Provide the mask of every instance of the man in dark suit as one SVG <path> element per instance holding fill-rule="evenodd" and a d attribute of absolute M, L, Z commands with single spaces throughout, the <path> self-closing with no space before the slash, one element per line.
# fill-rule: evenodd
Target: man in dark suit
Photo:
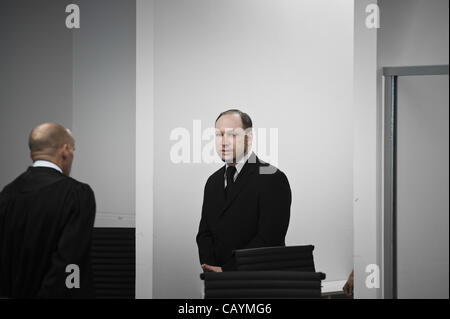
<path fill-rule="evenodd" d="M 29 137 L 29 147 L 33 165 L 11 183 L 4 188 L 0 195 L 0 297 L 13 298 L 93 298 L 93 289 L 90 265 L 90 254 L 91 238 L 95 214 L 95 195 L 89 186 L 69 177 L 75 148 L 75 142 L 70 131 L 57 124 L 45 123 L 33 129 Z"/>
<path fill-rule="evenodd" d="M 201 219 L 198 233 L 196 238 L 199 251 L 200 262 L 204 271 L 222 272 L 234 269 L 232 250 L 276 246 L 285 246 L 285 237 L 288 227 L 290 216 L 291 192 L 287 176 L 275 167 L 261 161 L 254 153 L 250 152 L 253 137 L 252 130 L 252 121 L 246 113 L 233 109 L 221 113 L 216 121 L 216 149 L 220 157 L 226 164 L 208 178 L 205 187 Z"/>

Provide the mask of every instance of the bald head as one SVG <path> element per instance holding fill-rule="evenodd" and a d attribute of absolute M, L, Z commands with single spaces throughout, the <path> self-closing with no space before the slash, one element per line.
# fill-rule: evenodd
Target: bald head
<path fill-rule="evenodd" d="M 49 155 L 54 155 L 61 146 L 65 144 L 72 145 L 74 144 L 74 140 L 69 130 L 58 124 L 50 123 L 45 123 L 39 125 L 32 130 L 29 137 L 29 147 L 31 153 L 46 153 Z"/>
<path fill-rule="evenodd" d="M 30 154 L 33 161 L 42 160 L 50 161 L 56 164 L 66 171 L 70 172 L 72 161 L 75 141 L 70 131 L 59 124 L 51 123 L 45 123 L 39 125 L 32 130 L 29 136 L 29 144 Z"/>

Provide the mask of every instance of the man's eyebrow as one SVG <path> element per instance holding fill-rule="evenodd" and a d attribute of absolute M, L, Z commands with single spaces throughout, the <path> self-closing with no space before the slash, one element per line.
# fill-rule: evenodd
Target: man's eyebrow
<path fill-rule="evenodd" d="M 221 129 L 216 128 L 216 130 L 215 128 L 216 133 L 237 133 L 241 131 L 243 129 L 241 128 L 226 128 L 221 130 Z"/>

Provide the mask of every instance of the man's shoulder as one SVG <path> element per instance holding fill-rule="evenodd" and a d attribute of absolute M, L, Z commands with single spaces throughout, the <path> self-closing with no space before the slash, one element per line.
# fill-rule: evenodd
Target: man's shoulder
<path fill-rule="evenodd" d="M 89 184 L 79 181 L 67 175 L 65 181 L 66 188 L 69 192 L 69 199 L 77 201 L 85 205 L 89 205 L 89 207 L 95 207 L 95 203 L 96 203 L 94 191 L 92 189 Z"/>
<path fill-rule="evenodd" d="M 14 189 L 22 177 L 25 173 L 23 173 L 21 174 L 9 183 L 3 187 L 3 188 L 0 193 L 0 195 L 5 195 L 10 193 L 14 191 Z"/>
<path fill-rule="evenodd" d="M 88 193 L 93 195 L 94 193 L 92 189 L 89 184 L 79 181 L 72 177 L 68 176 L 67 179 L 67 183 L 69 183 L 77 190 L 81 192 Z"/>
<path fill-rule="evenodd" d="M 213 182 L 213 181 L 220 180 L 220 179 L 223 180 L 223 177 L 225 173 L 225 169 L 223 168 L 226 166 L 221 166 L 221 167 L 211 174 L 208 178 L 206 182 L 206 186 L 207 185 Z"/>
<path fill-rule="evenodd" d="M 86 193 L 93 193 L 93 192 L 89 185 L 81 182 L 73 178 L 60 173 L 56 171 L 54 172 L 47 168 L 46 169 L 49 173 L 42 174 L 42 172 L 34 172 L 29 168 L 28 170 L 21 174 L 3 188 L 0 194 L 4 196 L 19 193 L 26 193 L 39 191 L 50 188 L 66 191 L 71 189 Z"/>
<path fill-rule="evenodd" d="M 89 193 L 93 193 L 93 191 L 89 184 L 80 181 L 72 177 L 61 174 L 60 174 L 59 178 L 54 180 L 58 182 L 59 183 L 55 183 L 55 187 L 58 187 L 71 189 L 78 192 Z"/>
<path fill-rule="evenodd" d="M 286 174 L 277 167 L 273 165 L 258 158 L 257 159 L 257 177 L 262 181 L 286 180 L 287 180 Z"/>

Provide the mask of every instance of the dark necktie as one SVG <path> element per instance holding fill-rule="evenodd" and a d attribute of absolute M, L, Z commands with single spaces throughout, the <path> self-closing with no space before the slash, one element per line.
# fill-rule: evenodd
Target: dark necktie
<path fill-rule="evenodd" d="M 225 193 L 227 198 L 229 198 L 229 196 L 231 193 L 234 183 L 234 176 L 236 171 L 236 167 L 234 166 L 228 166 L 226 170 L 226 175 L 227 185 L 225 189 Z"/>

